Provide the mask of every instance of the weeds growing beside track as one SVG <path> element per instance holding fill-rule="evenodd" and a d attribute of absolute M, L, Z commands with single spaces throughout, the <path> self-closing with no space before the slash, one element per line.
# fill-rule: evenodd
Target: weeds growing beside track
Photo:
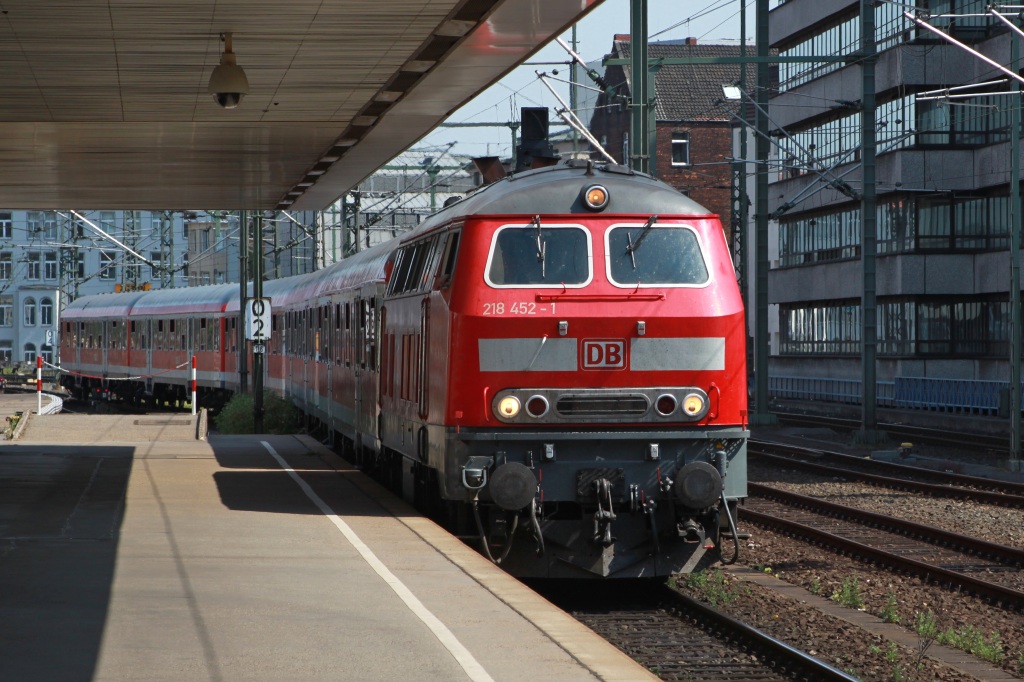
<path fill-rule="evenodd" d="M 217 430 L 226 434 L 250 434 L 254 432 L 254 401 L 251 395 L 236 393 L 214 419 Z M 264 391 L 263 397 L 264 407 L 264 433 L 279 434 L 290 434 L 299 430 L 299 412 L 292 402 L 270 391 Z"/>

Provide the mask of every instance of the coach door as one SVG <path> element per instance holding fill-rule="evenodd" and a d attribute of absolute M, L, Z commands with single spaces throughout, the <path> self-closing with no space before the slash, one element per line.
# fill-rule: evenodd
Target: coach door
<path fill-rule="evenodd" d="M 421 300 L 420 334 L 418 351 L 419 355 L 418 361 L 419 375 L 417 383 L 418 393 L 418 414 L 421 419 L 426 419 L 428 415 L 429 401 L 429 364 L 430 326 L 429 322 L 430 304 L 430 298 L 429 294 Z"/>
<path fill-rule="evenodd" d="M 367 301 L 358 296 L 353 302 L 356 315 L 355 325 L 351 336 L 353 344 L 353 360 L 355 425 L 357 444 L 361 443 L 361 435 L 366 429 L 366 419 L 364 409 L 364 393 L 363 378 L 366 373 L 367 311 Z"/>
<path fill-rule="evenodd" d="M 378 437 L 377 428 L 376 352 L 377 322 L 376 298 L 372 296 L 366 297 L 359 296 L 355 301 L 355 306 L 358 316 L 356 320 L 355 332 L 352 336 L 355 344 L 355 415 L 356 431 Z M 368 446 L 376 447 L 376 443 L 363 443 Z"/>

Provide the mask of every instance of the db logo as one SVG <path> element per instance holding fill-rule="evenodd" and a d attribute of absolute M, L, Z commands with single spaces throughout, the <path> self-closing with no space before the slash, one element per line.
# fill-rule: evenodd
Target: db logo
<path fill-rule="evenodd" d="M 625 340 L 584 340 L 582 345 L 583 355 L 583 369 L 625 369 Z"/>

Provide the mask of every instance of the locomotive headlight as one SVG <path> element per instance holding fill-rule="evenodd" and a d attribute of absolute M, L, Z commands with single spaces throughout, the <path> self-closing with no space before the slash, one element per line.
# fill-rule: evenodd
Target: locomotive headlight
<path fill-rule="evenodd" d="M 691 393 L 684 398 L 682 405 L 683 413 L 689 416 L 694 416 L 699 414 L 704 410 L 705 402 L 703 398 L 699 395 Z"/>
<path fill-rule="evenodd" d="M 519 399 L 514 396 L 506 396 L 500 400 L 497 407 L 499 415 L 504 418 L 509 419 L 516 417 L 521 409 L 521 404 Z"/>
<path fill-rule="evenodd" d="M 588 209 L 597 211 L 602 210 L 607 206 L 609 199 L 609 194 L 607 189 L 600 185 L 592 185 L 585 188 L 582 194 L 583 202 Z"/>

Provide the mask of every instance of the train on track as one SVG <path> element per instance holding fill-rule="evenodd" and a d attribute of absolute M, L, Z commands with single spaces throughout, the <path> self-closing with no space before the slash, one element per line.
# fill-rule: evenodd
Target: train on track
<path fill-rule="evenodd" d="M 476 536 L 486 556 L 516 575 L 526 577 L 653 577 L 694 570 L 704 555 L 739 553 L 734 511 L 746 494 L 747 393 L 744 310 L 720 219 L 669 186 L 624 167 L 572 160 L 555 166 L 516 173 L 488 185 L 438 212 L 413 231 L 313 273 L 265 282 L 263 292 L 272 302 L 272 329 L 265 360 L 265 387 L 287 396 L 329 436 L 334 447 L 461 536 Z M 218 404 L 239 387 L 239 359 L 252 345 L 239 339 L 239 288 L 235 284 L 81 297 L 68 305 L 61 319 L 60 363 L 66 387 L 78 397 L 104 391 L 123 401 L 186 399 L 190 359 L 196 356 L 199 405 Z"/>

